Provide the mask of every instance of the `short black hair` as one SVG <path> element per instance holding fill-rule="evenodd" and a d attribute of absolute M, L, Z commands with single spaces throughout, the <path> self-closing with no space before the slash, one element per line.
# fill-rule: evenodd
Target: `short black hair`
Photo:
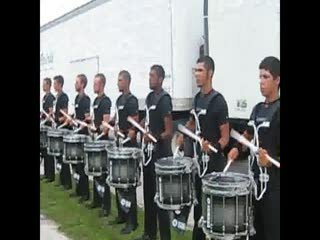
<path fill-rule="evenodd" d="M 259 69 L 264 69 L 270 72 L 274 79 L 280 76 L 280 60 L 277 58 L 273 56 L 269 56 L 269 57 L 264 58 L 259 65 Z"/>
<path fill-rule="evenodd" d="M 106 83 L 106 79 L 104 74 L 102 73 L 97 73 L 95 76 L 95 78 L 101 78 L 99 79 L 103 82 L 102 83 L 104 87 Z"/>
<path fill-rule="evenodd" d="M 53 78 L 53 79 L 59 83 L 60 83 L 61 86 L 65 85 L 64 84 L 64 80 L 63 76 L 59 75 L 58 75 Z"/>
<path fill-rule="evenodd" d="M 211 57 L 206 55 L 207 56 L 202 56 L 198 58 L 197 63 L 204 63 L 204 65 L 207 71 L 212 70 L 213 74 L 215 70 L 215 65 L 214 61 Z"/>
<path fill-rule="evenodd" d="M 164 79 L 165 77 L 165 72 L 164 68 L 160 65 L 154 64 L 156 65 L 151 66 L 150 70 L 152 70 L 156 71 L 157 74 L 159 78 L 160 78 Z"/>
<path fill-rule="evenodd" d="M 129 83 L 131 82 L 131 77 L 130 73 L 126 70 L 123 70 L 119 72 L 119 77 L 120 75 L 123 76 L 124 79 L 130 82 Z"/>
<path fill-rule="evenodd" d="M 51 79 L 47 77 L 42 80 L 45 81 L 51 88 L 52 83 Z"/>
<path fill-rule="evenodd" d="M 80 82 L 83 83 L 84 87 L 84 89 L 87 85 L 87 81 L 88 82 L 87 78 L 85 74 L 78 74 L 77 77 L 78 78 L 82 81 Z"/>

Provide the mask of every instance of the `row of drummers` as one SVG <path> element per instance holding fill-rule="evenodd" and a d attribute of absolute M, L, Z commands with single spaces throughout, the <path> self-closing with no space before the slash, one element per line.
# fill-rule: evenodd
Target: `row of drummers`
<path fill-rule="evenodd" d="M 93 125 L 70 116 L 62 108 L 55 108 L 54 114 L 60 114 L 70 124 L 81 127 L 75 130 L 65 129 L 63 123 L 56 127 L 56 122 L 46 110 L 41 112 L 46 116 L 44 121 L 40 124 L 40 148 L 45 149 L 47 154 L 54 157 L 57 170 L 61 170 L 61 164 L 68 164 L 73 165 L 84 164 L 85 175 L 96 177 L 106 175 L 105 182 L 106 186 L 118 189 L 128 190 L 141 185 L 140 177 L 142 165 L 143 171 L 145 213 L 144 235 L 139 239 L 156 239 L 157 223 L 158 218 L 161 240 L 170 240 L 170 225 L 176 229 L 184 232 L 192 204 L 194 208 L 194 219 L 193 240 L 201 240 L 206 237 L 216 239 L 231 239 L 248 238 L 255 234 L 253 201 L 262 199 L 268 185 L 269 177 L 266 165 L 260 165 L 258 157 L 259 147 L 259 128 L 268 127 L 266 121 L 257 126 L 257 121 L 249 121 L 253 129 L 253 140 L 249 141 L 242 135 L 232 129 L 230 136 L 249 149 L 248 174 L 237 173 L 228 171 L 232 160 L 225 162 L 223 154 L 218 145 L 212 145 L 200 137 L 209 133 L 200 134 L 204 127 L 218 132 L 227 121 L 227 108 L 223 96 L 212 88 L 212 78 L 214 70 L 214 63 L 211 57 L 206 56 L 198 59 L 196 70 L 197 85 L 202 89 L 195 97 L 194 108 L 191 113 L 195 127 L 195 132 L 182 125 L 178 125 L 179 132 L 186 136 L 185 140 L 190 140 L 193 156 L 185 156 L 179 150 L 179 146 L 172 154 L 171 145 L 171 136 L 167 139 L 154 134 L 152 127 L 165 134 L 170 118 L 172 107 L 170 95 L 162 89 L 162 83 L 165 75 L 163 68 L 159 65 L 152 66 L 149 75 L 150 92 L 146 99 L 144 124 L 140 125 L 132 115 L 119 114 L 118 100 L 127 94 L 131 95 L 129 89 L 130 77 L 125 80 L 126 87 L 121 89 L 123 77 L 119 72 L 118 87 L 121 94 L 116 103 L 115 125 L 111 127 L 110 122 L 103 120 L 98 111 L 94 109 L 95 120 L 100 119 L 98 124 Z M 119 131 L 119 122 L 127 122 L 135 131 L 144 134 L 142 141 L 133 146 L 126 146 L 133 139 Z M 273 67 L 274 58 L 270 59 L 266 58 L 262 70 L 270 75 Z M 280 163 L 265 153 L 266 161 L 276 167 L 280 168 Z M 105 136 L 105 129 L 112 130 L 116 135 L 113 141 Z M 100 89 L 94 91 L 100 96 L 104 96 L 105 77 Z M 258 179 L 251 169 L 255 162 L 260 172 Z M 207 119 L 213 122 L 204 126 L 204 121 L 200 121 L 201 115 L 208 115 Z M 278 105 L 271 107 L 266 105 L 265 114 L 270 110 L 278 109 Z M 277 97 L 277 85 L 271 86 L 274 90 L 273 99 Z M 84 128 L 88 130 L 88 135 L 77 133 Z M 209 150 L 211 155 L 222 157 L 210 161 Z M 94 88 L 101 78 L 99 74 L 95 78 Z M 173 213 L 173 219 L 170 224 L 168 212 Z M 43 124 L 51 119 L 52 126 L 47 126 Z M 216 114 L 222 115 L 217 117 L 212 113 L 225 108 Z M 222 167 L 212 168 L 212 165 L 222 164 Z M 212 106 L 216 107 L 217 111 L 210 111 Z M 260 111 L 256 118 L 263 119 L 258 115 L 265 112 Z M 60 97 L 63 83 L 60 82 Z M 202 106 L 202 110 L 198 111 L 197 105 Z M 217 128 L 208 128 L 215 124 Z M 273 112 L 269 114 L 272 120 Z M 184 151 L 188 150 L 185 144 Z M 212 169 L 221 169 L 217 172 Z M 135 222 L 133 231 L 137 226 Z"/>
<path fill-rule="evenodd" d="M 231 163 L 229 161 L 223 172 L 206 174 L 206 166 L 201 170 L 196 158 L 182 156 L 178 146 L 173 156 L 159 159 L 155 164 L 156 182 L 156 193 L 154 200 L 159 208 L 170 211 L 175 211 L 175 215 L 179 215 L 184 208 L 184 215 L 178 221 L 176 217 L 172 222 L 173 226 L 180 230 L 185 230 L 188 216 L 192 204 L 198 204 L 194 185 L 196 173 L 202 179 L 203 204 L 202 217 L 199 223 L 206 235 L 213 238 L 217 237 L 246 236 L 255 233 L 252 222 L 252 191 L 255 185 L 252 176 L 233 172 L 226 172 Z M 70 165 L 84 163 L 86 176 L 100 176 L 107 173 L 106 183 L 112 187 L 126 189 L 133 187 L 137 187 L 141 185 L 140 177 L 141 163 L 146 167 L 149 163 L 145 156 L 140 148 L 130 148 L 121 146 L 129 139 L 122 139 L 118 148 L 115 140 L 99 140 L 99 136 L 93 137 L 76 133 L 72 130 L 60 128 L 54 128 L 44 125 L 40 125 L 40 148 L 47 150 L 47 154 L 55 157 L 62 156 L 63 162 Z M 183 126 L 179 124 L 178 129 L 183 133 L 197 141 L 198 137 Z M 128 121 L 139 128 L 142 132 L 146 132 L 136 121 L 129 117 Z M 238 133 L 233 130 L 233 137 L 243 141 Z M 57 171 L 61 170 L 61 163 L 56 162 Z M 151 139 L 156 143 L 156 139 L 150 134 Z M 112 129 L 107 122 L 102 123 Z M 147 149 L 153 148 L 150 144 Z M 250 147 L 252 143 L 246 143 Z M 210 147 L 215 151 L 214 147 Z"/>

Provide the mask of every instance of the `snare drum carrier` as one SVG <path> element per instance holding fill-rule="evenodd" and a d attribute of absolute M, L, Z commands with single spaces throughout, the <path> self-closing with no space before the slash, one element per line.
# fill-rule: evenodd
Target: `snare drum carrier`
<path fill-rule="evenodd" d="M 158 158 L 166 157 L 172 155 L 171 140 L 164 140 L 160 139 L 160 134 L 165 131 L 164 121 L 160 107 L 160 103 L 166 97 L 170 99 L 169 103 L 171 104 L 170 109 L 172 109 L 171 97 L 167 92 L 162 89 L 158 95 L 153 91 L 149 93 L 146 99 L 146 106 L 145 108 L 146 112 L 145 125 L 145 129 L 151 133 L 158 141 L 155 145 L 153 142 L 146 144 L 142 140 L 142 147 L 144 150 L 146 156 L 143 162 L 143 166 L 147 166 L 152 159 L 155 152 L 157 155 L 153 157 Z"/>
<path fill-rule="evenodd" d="M 219 112 L 222 109 L 215 109 L 213 104 L 218 97 L 223 97 L 219 92 L 212 89 L 209 93 L 204 95 L 200 91 L 196 94 L 191 112 L 195 122 L 195 134 L 207 140 L 212 143 L 217 143 L 220 138 L 220 130 L 218 121 L 220 116 L 217 114 L 224 114 Z M 199 161 L 200 167 L 199 172 L 199 176 L 202 177 L 206 174 L 207 171 L 210 172 L 214 169 L 217 171 L 221 171 L 224 167 L 225 159 L 221 152 L 215 153 L 210 153 L 213 155 L 210 156 L 206 153 L 202 152 L 200 144 L 197 142 L 193 141 L 193 149 L 195 158 L 199 157 Z M 203 172 L 200 174 L 200 168 Z M 210 157 L 212 159 L 209 161 Z"/>
<path fill-rule="evenodd" d="M 254 136 L 253 142 L 257 148 L 261 147 L 267 150 L 269 155 L 275 159 L 279 160 L 280 152 L 280 98 L 275 101 L 267 104 L 263 102 L 256 105 L 253 110 L 250 118 L 248 132 Z M 263 196 L 267 189 L 272 190 L 280 190 L 280 169 L 273 165 L 269 168 L 265 168 L 260 166 L 258 162 L 258 154 L 250 152 L 249 160 L 254 174 L 254 178 L 257 185 L 255 189 L 255 193 L 257 200 L 260 200 Z M 260 192 L 259 197 L 257 192 Z"/>

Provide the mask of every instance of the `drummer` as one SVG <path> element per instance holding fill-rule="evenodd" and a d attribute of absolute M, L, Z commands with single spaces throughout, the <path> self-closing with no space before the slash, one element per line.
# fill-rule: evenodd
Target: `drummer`
<path fill-rule="evenodd" d="M 269 162 L 266 158 L 266 154 L 279 161 L 280 151 L 280 98 L 279 94 L 280 82 L 280 60 L 275 57 L 271 56 L 263 59 L 259 66 L 260 89 L 261 93 L 265 98 L 264 102 L 260 102 L 253 108 L 250 119 L 254 121 L 256 126 L 267 120 L 271 125 L 267 128 L 261 128 L 259 131 L 259 144 L 260 148 L 259 153 L 259 162 L 261 166 L 268 168 L 269 180 L 267 184 L 267 189 L 260 201 L 255 201 L 254 204 L 255 208 L 254 217 L 254 225 L 256 232 L 252 239 L 257 240 L 280 240 L 280 170 Z M 238 143 L 229 151 L 228 158 L 233 160 L 237 159 L 240 153 L 245 149 Z M 250 140 L 253 138 L 253 127 L 248 127 L 243 136 Z M 253 166 L 254 177 L 258 182 L 259 173 L 258 162 L 254 161 Z"/>
<path fill-rule="evenodd" d="M 102 127 L 102 121 L 108 122 L 110 119 L 111 100 L 104 92 L 106 81 L 105 75 L 101 73 L 97 73 L 94 78 L 94 93 L 98 95 L 94 100 L 93 105 L 94 117 L 94 121 L 93 119 L 94 124 L 97 129 L 97 134 L 101 134 L 103 131 L 104 135 L 99 140 L 108 140 L 108 129 Z M 109 185 L 106 184 L 106 178 L 107 176 L 105 172 L 99 177 L 93 177 L 93 200 L 89 207 L 89 208 L 93 208 L 102 207 L 102 210 L 99 215 L 101 216 L 109 216 L 111 209 L 111 194 Z M 104 191 L 98 192 L 98 189 L 104 189 Z M 86 119 L 92 121 L 91 117 Z"/>
<path fill-rule="evenodd" d="M 59 111 L 62 110 L 66 113 L 68 113 L 68 102 L 69 100 L 67 95 L 63 90 L 64 80 L 63 76 L 59 75 L 58 75 L 53 78 L 54 80 L 54 88 L 57 93 L 56 100 L 55 111 L 54 115 L 55 117 L 55 121 L 58 127 L 64 123 L 66 119 L 66 117 Z M 59 157 L 56 157 L 58 165 L 59 164 L 61 164 L 60 179 L 60 184 L 67 190 L 68 190 L 72 188 L 72 184 L 71 175 L 69 164 L 65 164 L 62 160 L 62 156 L 57 156 Z"/>
<path fill-rule="evenodd" d="M 90 117 L 90 97 L 85 93 L 85 89 L 87 85 L 87 77 L 83 74 L 79 74 L 76 78 L 75 85 L 75 89 L 78 93 L 75 99 L 74 105 L 75 107 L 75 114 L 74 118 L 79 120 L 84 121 L 85 119 Z M 89 200 L 89 181 L 87 176 L 84 171 L 84 163 L 79 163 L 74 165 L 74 170 L 76 175 L 75 192 L 70 194 L 71 197 L 80 196 L 79 202 L 81 203 L 85 201 Z M 84 128 L 77 132 L 80 134 L 88 134 L 87 128 Z M 68 124 L 71 126 L 73 125 L 71 119 L 67 119 Z"/>
<path fill-rule="evenodd" d="M 127 137 L 131 140 L 123 144 L 123 147 L 138 147 L 136 136 L 136 131 L 134 127 L 127 121 L 128 116 L 132 116 L 138 123 L 139 119 L 138 99 L 130 92 L 130 88 L 131 76 L 129 72 L 123 69 L 118 75 L 118 88 L 121 93 L 116 102 L 116 107 L 118 119 L 113 118 L 110 124 L 115 126 L 115 136 L 118 136 L 116 132 L 119 131 L 125 135 L 125 140 Z M 137 206 L 136 191 L 136 187 L 132 187 L 127 189 L 116 189 L 116 199 L 117 203 L 118 215 L 115 220 L 110 222 L 110 224 L 117 224 L 126 223 L 125 227 L 121 230 L 121 234 L 128 234 L 135 230 L 138 226 L 137 219 Z M 118 137 L 117 139 L 119 147 L 119 142 L 124 140 Z"/>
<path fill-rule="evenodd" d="M 55 99 L 54 95 L 50 92 L 52 83 L 50 78 L 44 78 L 43 81 L 43 90 L 45 94 L 42 101 L 42 108 L 51 118 L 53 114 L 53 104 L 55 100 Z M 44 160 L 44 178 L 46 178 L 46 182 L 53 182 L 55 179 L 55 168 L 54 157 L 47 154 L 47 150 L 42 151 L 42 152 Z M 48 126 L 52 126 L 52 122 L 51 121 L 47 121 L 44 125 Z M 44 120 L 46 118 L 45 114 L 42 114 L 41 117 Z"/>
<path fill-rule="evenodd" d="M 151 160 L 148 165 L 143 167 L 143 185 L 145 209 L 144 226 L 144 234 L 138 239 L 143 240 L 155 240 L 157 233 L 157 217 L 159 222 L 160 238 L 162 240 L 170 240 L 171 236 L 169 215 L 167 211 L 159 208 L 154 201 L 154 197 L 156 192 L 155 163 L 157 159 L 165 157 L 172 156 L 171 144 L 173 127 L 172 114 L 172 103 L 170 95 L 165 91 L 163 90 L 162 86 L 165 76 L 165 71 L 161 65 L 153 65 L 150 70 L 149 75 L 149 83 L 151 91 L 146 98 L 146 105 L 149 109 L 151 105 L 157 106 L 154 110 L 150 110 L 150 119 L 149 124 L 150 132 L 157 140 L 157 142 L 151 156 Z M 146 135 L 144 135 L 144 141 L 151 144 L 152 140 Z M 141 125 L 145 126 L 145 120 L 143 120 Z M 145 159 L 150 158 L 146 154 Z"/>
<path fill-rule="evenodd" d="M 200 144 L 196 144 L 196 151 L 201 171 L 203 171 L 202 157 L 208 156 L 209 158 L 207 173 L 214 171 L 222 171 L 226 162 L 223 151 L 229 141 L 228 107 L 223 95 L 217 91 L 212 86 L 212 79 L 214 74 L 215 66 L 213 59 L 208 56 L 203 56 L 198 59 L 195 71 L 196 82 L 200 90 L 194 97 L 193 108 L 197 114 L 201 110 L 206 113 L 199 116 L 200 127 L 201 131 L 200 136 L 202 139 L 202 148 Z M 201 227 L 198 227 L 198 221 L 202 214 L 202 205 L 201 194 L 202 182 L 198 175 L 196 175 L 195 183 L 196 195 L 198 202 L 198 204 L 194 206 L 194 217 L 193 240 L 205 240 L 205 235 Z M 193 131 L 196 131 L 196 124 L 195 117 L 192 115 L 186 125 L 186 127 Z M 183 146 L 184 138 L 182 134 L 179 134 L 176 140 L 176 144 L 179 146 Z M 212 152 L 208 147 L 209 143 L 217 149 L 217 153 Z"/>

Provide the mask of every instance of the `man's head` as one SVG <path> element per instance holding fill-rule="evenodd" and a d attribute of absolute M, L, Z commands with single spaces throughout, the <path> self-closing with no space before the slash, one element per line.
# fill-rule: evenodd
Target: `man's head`
<path fill-rule="evenodd" d="M 99 73 L 95 75 L 94 82 L 94 93 L 98 94 L 103 92 L 104 90 L 105 85 L 106 83 L 106 79 L 104 75 L 105 74 Z"/>
<path fill-rule="evenodd" d="M 195 71 L 196 82 L 198 87 L 201 87 L 208 83 L 212 81 L 213 73 L 214 75 L 215 65 L 214 61 L 211 57 L 207 56 L 201 56 L 197 61 L 197 63 Z"/>
<path fill-rule="evenodd" d="M 119 92 L 124 92 L 125 90 L 129 90 L 129 88 L 131 80 L 131 76 L 129 72 L 125 70 L 123 70 L 119 72 L 118 77 L 118 86 Z"/>
<path fill-rule="evenodd" d="M 84 90 L 87 84 L 87 78 L 85 74 L 79 74 L 78 76 L 77 74 L 75 85 L 75 90 L 78 92 L 80 92 Z"/>
<path fill-rule="evenodd" d="M 153 90 L 162 87 L 162 84 L 165 77 L 165 72 L 162 66 L 160 65 L 154 65 L 150 68 L 149 77 L 149 86 L 151 90 Z"/>
<path fill-rule="evenodd" d="M 267 97 L 277 92 L 280 86 L 280 61 L 277 57 L 270 56 L 263 59 L 259 66 L 259 67 L 260 89 L 261 93 L 264 97 Z"/>
<path fill-rule="evenodd" d="M 42 85 L 43 89 L 44 92 L 49 92 L 51 87 L 51 83 L 52 85 L 51 80 L 50 78 L 44 78 L 43 81 L 43 87 Z"/>
<path fill-rule="evenodd" d="M 64 80 L 63 76 L 59 75 L 58 75 L 53 78 L 54 80 L 54 90 L 57 92 L 63 91 L 62 90 L 64 82 Z"/>

